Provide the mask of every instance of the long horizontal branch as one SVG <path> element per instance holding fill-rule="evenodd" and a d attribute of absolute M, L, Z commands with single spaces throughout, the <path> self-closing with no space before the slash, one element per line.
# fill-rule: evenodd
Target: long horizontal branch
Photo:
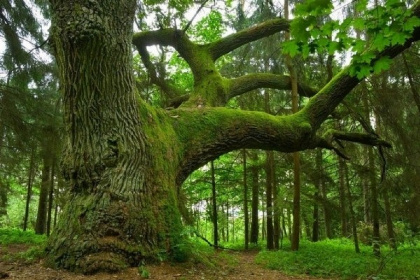
<path fill-rule="evenodd" d="M 340 141 L 345 141 L 367 145 L 372 146 L 378 146 L 383 147 L 392 148 L 392 144 L 380 138 L 378 135 L 370 133 L 347 132 L 331 129 L 330 129 L 320 137 L 315 137 L 314 141 L 314 145 L 320 148 L 324 148 L 335 151 L 341 158 L 349 159 L 349 157 L 344 153 L 342 145 Z M 334 142 L 338 143 L 339 148 L 334 143 Z"/>
<path fill-rule="evenodd" d="M 229 99 L 255 89 L 262 88 L 269 88 L 281 90 L 291 90 L 291 83 L 290 76 L 286 75 L 282 75 L 266 73 L 257 73 L 253 74 L 250 74 L 229 80 L 230 88 L 228 98 Z M 298 85 L 298 92 L 300 96 L 310 97 L 315 95 L 318 92 L 307 85 L 300 83 Z"/>
<path fill-rule="evenodd" d="M 189 174 L 206 163 L 228 152 L 242 148 L 255 149 L 275 150 L 283 152 L 292 152 L 311 148 L 311 143 L 312 133 L 310 125 L 298 114 L 291 116 L 275 116 L 260 112 L 229 109 L 220 107 L 219 108 L 177 109 L 167 112 L 172 119 L 174 129 L 177 134 L 179 139 L 179 143 L 184 146 L 182 158 L 177 177 L 177 183 L 181 184 Z"/>
<path fill-rule="evenodd" d="M 289 30 L 290 25 L 290 21 L 282 18 L 276 18 L 278 19 L 273 19 L 243 30 L 223 38 L 208 45 L 213 58 L 215 60 L 224 55 L 244 45 L 249 43 L 260 39 L 272 35 L 281 31 L 285 31 Z"/>

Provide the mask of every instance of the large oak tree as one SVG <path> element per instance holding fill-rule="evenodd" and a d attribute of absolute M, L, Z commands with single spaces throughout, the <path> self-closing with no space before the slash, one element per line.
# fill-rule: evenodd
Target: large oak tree
<path fill-rule="evenodd" d="M 66 146 L 62 161 L 62 168 L 69 187 L 69 198 L 56 229 L 49 240 L 47 250 L 49 263 L 58 267 L 90 273 L 103 270 L 116 271 L 128 266 L 136 266 L 143 260 L 165 253 L 179 259 L 184 257 L 182 249 L 182 224 L 179 201 L 180 187 L 189 174 L 206 163 L 229 151 L 244 148 L 254 148 L 290 152 L 316 148 L 332 149 L 345 156 L 334 144 L 334 140 L 352 141 L 372 145 L 389 145 L 375 134 L 357 134 L 330 130 L 321 136 L 318 131 L 325 120 L 361 80 L 350 74 L 349 67 L 345 68 L 320 90 L 316 91 L 303 84 L 299 84 L 299 94 L 312 97 L 299 112 L 286 116 L 275 116 L 260 112 L 252 112 L 222 108 L 231 98 L 257 88 L 266 87 L 288 90 L 291 86 L 290 77 L 271 74 L 255 74 L 229 79 L 222 77 L 215 65 L 217 59 L 243 45 L 288 29 L 291 22 L 280 18 L 273 19 L 231 35 L 209 44 L 197 44 L 191 41 L 183 30 L 165 29 L 133 34 L 133 23 L 136 6 L 136 0 L 50 0 L 52 15 L 50 42 L 59 67 L 65 114 Z M 194 90 L 187 94 L 169 84 L 157 75 L 150 62 L 147 46 L 156 44 L 173 47 L 190 66 L 194 77 Z M 132 44 L 136 46 L 154 82 L 174 100 L 171 110 L 156 109 L 146 104 L 138 95 L 132 69 Z M 403 44 L 390 46 L 376 53 L 371 63 L 385 56 L 393 58 L 419 38 L 419 30 L 415 29 L 410 38 Z M 416 15 L 420 15 L 420 4 L 411 7 Z"/>

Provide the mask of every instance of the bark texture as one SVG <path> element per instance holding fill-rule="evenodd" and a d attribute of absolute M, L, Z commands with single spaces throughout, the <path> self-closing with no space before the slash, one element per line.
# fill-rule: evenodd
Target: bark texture
<path fill-rule="evenodd" d="M 49 264 L 90 274 L 99 271 L 117 271 L 129 265 L 138 265 L 141 260 L 155 257 L 162 251 L 176 256 L 175 248 L 181 227 L 179 213 L 176 204 L 176 190 L 171 182 L 175 181 L 174 172 L 169 162 L 178 162 L 174 150 L 178 146 L 170 140 L 171 130 L 167 129 L 162 133 L 165 123 L 160 120 L 156 112 L 146 108 L 144 104 L 136 99 L 132 66 L 131 46 L 133 17 L 136 1 L 52 1 L 53 15 L 51 33 L 52 42 L 59 69 L 64 103 L 65 125 L 67 136 L 66 149 L 62 160 L 64 175 L 70 190 L 70 197 L 55 231 L 49 240 L 47 249 Z"/>
<path fill-rule="evenodd" d="M 289 22 L 282 19 L 272 20 L 207 45 L 193 44 L 180 30 L 162 30 L 132 35 L 132 25 L 136 4 L 136 0 L 50 0 L 52 13 L 50 40 L 59 69 L 65 116 L 66 147 L 62 160 L 62 168 L 69 192 L 67 203 L 55 230 L 48 241 L 47 260 L 50 265 L 88 273 L 119 270 L 127 266 L 137 266 L 142 261 L 163 254 L 182 260 L 186 255 L 179 245 L 182 241 L 180 212 L 177 205 L 179 188 L 190 173 L 206 163 L 229 151 L 245 148 L 253 148 L 291 152 L 320 147 L 337 150 L 333 145 L 333 140 L 340 139 L 374 145 L 385 145 L 377 137 L 345 134 L 334 131 L 319 136 L 316 131 L 340 102 L 361 81 L 349 75 L 348 67 L 334 77 L 328 84 L 312 97 L 303 109 L 289 116 L 273 116 L 265 113 L 208 107 L 227 103 L 233 82 L 225 80 L 215 69 L 214 63 L 217 58 L 245 44 L 288 28 Z M 132 71 L 132 41 L 140 49 L 152 44 L 173 45 L 190 66 L 195 77 L 194 92 L 178 109 L 167 111 L 151 108 L 138 98 Z M 419 37 L 420 29 L 416 29 L 412 38 L 403 45 L 390 47 L 377 54 L 377 59 L 386 56 L 394 57 Z M 252 216 L 251 242 L 255 242 L 255 220 Z M 420 15 L 420 5 L 414 5 L 414 12 Z M 253 214 L 257 200 L 253 189 Z"/>

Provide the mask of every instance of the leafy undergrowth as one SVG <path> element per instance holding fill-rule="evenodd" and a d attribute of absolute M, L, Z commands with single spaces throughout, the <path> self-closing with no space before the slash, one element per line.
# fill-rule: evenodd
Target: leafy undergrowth
<path fill-rule="evenodd" d="M 373 257 L 372 248 L 368 246 L 361 246 L 361 253 L 357 255 L 354 251 L 354 246 L 352 242 L 348 240 L 333 239 L 314 243 L 306 241 L 301 241 L 299 251 L 295 252 L 291 251 L 289 243 L 284 244 L 283 249 L 278 251 L 261 251 L 256 258 L 256 262 L 263 265 L 268 268 L 276 270 L 280 270 L 290 275 L 299 275 L 303 274 L 321 277 L 330 277 L 344 279 L 420 279 L 420 245 L 403 245 L 399 247 L 397 252 L 391 251 L 383 245 L 382 250 L 382 256 L 379 258 Z"/>
<path fill-rule="evenodd" d="M 15 261 L 19 261 L 27 263 L 31 263 L 38 260 L 42 258 L 46 239 L 46 235 L 37 235 L 32 231 L 24 231 L 17 229 L 0 229 L 0 260 L 8 262 Z"/>

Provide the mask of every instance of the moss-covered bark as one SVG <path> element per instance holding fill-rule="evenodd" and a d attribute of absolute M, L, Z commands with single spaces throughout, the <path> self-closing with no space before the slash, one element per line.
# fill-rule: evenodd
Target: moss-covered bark
<path fill-rule="evenodd" d="M 136 99 L 131 57 L 131 32 L 135 1 L 52 1 L 54 15 L 51 36 L 59 69 L 64 103 L 66 132 L 68 137 L 62 162 L 64 174 L 69 186 L 69 198 L 60 220 L 48 243 L 48 262 L 52 265 L 89 273 L 103 270 L 114 271 L 130 265 L 137 265 L 143 258 L 152 258 L 163 252 L 173 253 L 181 228 L 181 220 L 177 207 L 174 169 L 178 160 L 177 145 L 172 140 L 171 129 L 161 115 Z"/>
<path fill-rule="evenodd" d="M 318 147 L 331 148 L 332 138 L 346 138 L 341 134 L 334 131 L 323 137 L 316 134 L 318 128 L 328 115 L 358 82 L 344 71 L 311 99 L 306 108 L 291 116 L 277 117 L 262 113 L 207 107 L 223 102 L 228 84 L 217 72 L 213 72 L 214 61 L 220 53 L 209 52 L 215 45 L 197 46 L 190 43 L 182 34 L 178 37 L 162 37 L 160 43 L 173 40 L 181 45 L 179 51 L 184 58 L 191 53 L 189 64 L 195 69 L 197 91 L 191 100 L 209 102 L 170 111 L 157 110 L 149 107 L 136 97 L 131 58 L 132 26 L 136 0 L 51 0 L 53 18 L 50 37 L 59 68 L 65 115 L 66 147 L 62 161 L 63 173 L 69 189 L 69 198 L 57 227 L 49 240 L 47 248 L 47 261 L 51 265 L 88 273 L 119 270 L 125 267 L 138 265 L 143 259 L 153 258 L 162 253 L 181 259 L 185 256 L 178 245 L 181 241 L 181 218 L 178 204 L 178 189 L 189 174 L 207 162 L 228 151 L 244 148 L 255 148 L 288 152 Z M 236 39 L 253 35 L 255 40 L 280 28 L 282 20 L 270 22 L 269 29 L 259 26 L 256 33 L 248 31 L 219 42 L 220 46 L 228 42 L 238 45 Z M 373 145 L 382 143 L 372 136 L 362 140 Z M 394 54 L 408 46 L 384 50 L 384 54 Z M 135 43 L 141 44 L 147 37 L 135 36 Z M 352 141 L 357 141 L 360 137 L 353 136 Z"/>

